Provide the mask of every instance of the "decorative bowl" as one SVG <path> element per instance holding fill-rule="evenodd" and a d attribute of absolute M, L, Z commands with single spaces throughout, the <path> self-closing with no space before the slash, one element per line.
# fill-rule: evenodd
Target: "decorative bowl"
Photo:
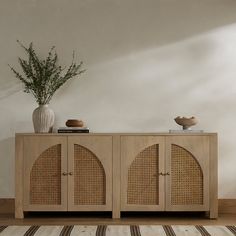
<path fill-rule="evenodd" d="M 191 126 L 193 126 L 197 124 L 198 122 L 196 118 L 194 117 L 186 118 L 188 117 L 181 117 L 179 116 L 174 119 L 176 123 L 182 126 L 183 126 L 183 130 L 191 130 Z"/>
<path fill-rule="evenodd" d="M 84 126 L 84 122 L 81 120 L 74 119 L 71 119 L 67 120 L 65 124 L 66 124 L 67 127 L 83 127 Z"/>

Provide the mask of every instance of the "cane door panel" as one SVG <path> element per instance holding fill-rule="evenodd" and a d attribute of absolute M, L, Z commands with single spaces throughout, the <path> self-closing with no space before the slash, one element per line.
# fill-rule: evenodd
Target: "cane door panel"
<path fill-rule="evenodd" d="M 164 137 L 150 136 L 121 136 L 121 186 L 123 190 L 121 193 L 121 211 L 149 211 L 164 210 L 164 176 L 159 175 L 160 173 L 164 173 Z"/>
<path fill-rule="evenodd" d="M 166 137 L 166 171 L 169 175 L 166 175 L 166 210 L 171 211 L 203 211 L 209 209 L 209 137 L 205 136 L 172 136 L 170 137 Z"/>
<path fill-rule="evenodd" d="M 112 211 L 112 136 L 78 136 L 76 137 L 68 137 L 68 211 L 74 211 L 78 210 L 85 211 Z"/>
<path fill-rule="evenodd" d="M 58 136 L 26 136 L 24 139 L 24 211 L 67 211 L 67 177 L 62 175 L 62 173 L 67 171 L 67 138 Z"/>

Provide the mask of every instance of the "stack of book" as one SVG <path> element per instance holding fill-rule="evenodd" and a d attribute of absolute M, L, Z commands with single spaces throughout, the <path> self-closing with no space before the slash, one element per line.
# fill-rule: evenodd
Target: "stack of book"
<path fill-rule="evenodd" d="M 202 133 L 205 131 L 201 130 L 193 130 L 189 129 L 183 130 L 184 129 L 180 130 L 169 130 L 169 133 Z"/>
<path fill-rule="evenodd" d="M 58 128 L 58 133 L 89 133 L 89 128 L 87 127 L 62 127 Z"/>

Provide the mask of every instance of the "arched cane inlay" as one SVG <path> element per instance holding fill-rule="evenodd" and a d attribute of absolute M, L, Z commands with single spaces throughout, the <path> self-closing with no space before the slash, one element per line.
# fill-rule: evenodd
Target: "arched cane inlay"
<path fill-rule="evenodd" d="M 127 203 L 130 204 L 137 204 L 150 205 L 154 205 L 159 203 L 159 196 L 158 192 L 159 192 L 158 178 L 157 174 L 158 172 L 159 152 L 159 148 L 158 143 L 154 145 L 150 146 L 145 149 L 138 154 L 135 159 L 132 163 L 128 170 L 128 180 Z"/>
<path fill-rule="evenodd" d="M 96 155 L 86 148 L 77 144 L 74 144 L 74 174 L 75 172 L 74 179 L 74 205 L 104 205 L 106 202 L 106 181 L 105 172 L 101 162 L 96 156 Z"/>
<path fill-rule="evenodd" d="M 30 175 L 30 204 L 50 205 L 54 204 L 57 205 L 61 205 L 61 143 L 56 145 L 52 146 L 43 152 L 37 159 L 33 165 Z"/>
<path fill-rule="evenodd" d="M 202 170 L 198 162 L 192 154 L 183 148 L 177 145 L 172 144 L 171 147 L 171 204 L 176 205 L 184 205 L 203 204 L 203 175 Z"/>

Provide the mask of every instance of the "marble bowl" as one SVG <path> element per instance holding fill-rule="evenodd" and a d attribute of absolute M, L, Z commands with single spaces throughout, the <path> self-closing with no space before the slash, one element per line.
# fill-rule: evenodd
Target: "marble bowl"
<path fill-rule="evenodd" d="M 193 126 L 197 124 L 198 122 L 196 118 L 194 117 L 186 118 L 188 117 L 181 117 L 179 116 L 174 119 L 177 124 L 183 127 L 183 130 L 191 130 L 191 126 Z"/>

